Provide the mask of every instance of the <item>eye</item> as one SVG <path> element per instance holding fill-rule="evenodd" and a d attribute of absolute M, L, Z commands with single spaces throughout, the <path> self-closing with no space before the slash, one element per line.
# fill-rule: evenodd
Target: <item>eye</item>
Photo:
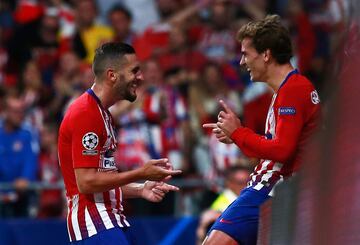
<path fill-rule="evenodd" d="M 134 75 L 135 75 L 140 71 L 140 67 L 138 66 L 135 67 L 131 70 Z"/>

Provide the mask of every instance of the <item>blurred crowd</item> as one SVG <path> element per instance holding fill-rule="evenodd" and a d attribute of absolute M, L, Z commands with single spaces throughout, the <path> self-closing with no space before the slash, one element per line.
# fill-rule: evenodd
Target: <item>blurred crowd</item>
<path fill-rule="evenodd" d="M 243 124 L 260 134 L 264 131 L 266 113 L 273 93 L 264 83 L 251 83 L 246 70 L 239 67 L 240 47 L 236 39 L 237 30 L 248 21 L 262 18 L 269 14 L 279 14 L 292 33 L 294 54 L 292 63 L 313 82 L 321 95 L 329 65 L 330 55 L 335 51 L 342 34 L 349 8 L 346 0 L 137 0 L 1 0 L 0 6 L 0 183 L 11 183 L 15 190 L 0 190 L 0 216 L 7 217 L 21 216 L 58 217 L 64 215 L 64 192 L 60 189 L 42 191 L 36 195 L 28 189 L 29 184 L 36 181 L 52 184 L 62 182 L 57 155 L 57 131 L 67 106 L 93 83 L 91 64 L 95 50 L 100 44 L 110 41 L 126 42 L 134 46 L 142 63 L 145 82 L 138 91 L 138 98 L 135 103 L 121 102 L 112 107 L 111 111 L 117 124 L 118 148 L 116 155 L 118 167 L 123 170 L 133 169 L 152 158 L 168 157 L 176 169 L 183 169 L 182 179 L 199 179 L 211 182 L 230 175 L 224 171 L 235 166 L 251 170 L 258 159 L 249 159 L 234 145 L 221 144 L 211 135 L 211 131 L 201 128 L 202 123 L 217 122 L 217 115 L 220 110 L 218 100 L 222 99 L 227 102 L 242 120 Z M 211 188 L 211 192 L 220 192 L 224 189 L 214 184 Z M 188 211 L 191 214 L 198 214 L 202 207 Z M 242 174 L 237 181 L 246 181 Z M 28 207 L 35 203 L 35 211 Z"/>

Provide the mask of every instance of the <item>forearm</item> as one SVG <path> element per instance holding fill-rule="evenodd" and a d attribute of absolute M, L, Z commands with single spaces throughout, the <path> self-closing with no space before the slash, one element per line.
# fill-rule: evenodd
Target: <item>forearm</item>
<path fill-rule="evenodd" d="M 142 197 L 142 191 L 144 187 L 144 184 L 140 183 L 131 183 L 126 185 L 125 185 L 121 187 L 123 196 L 123 198 L 137 198 Z"/>
<path fill-rule="evenodd" d="M 256 134 L 249 129 L 245 128 L 238 128 L 231 136 L 231 138 L 234 142 L 243 152 L 243 153 L 249 157 L 254 157 L 264 159 L 270 159 L 275 161 L 285 163 L 292 155 L 296 149 L 296 141 L 297 137 L 289 134 L 286 140 L 282 139 L 284 137 L 279 137 L 276 139 L 268 140 L 261 136 Z"/>
<path fill-rule="evenodd" d="M 144 177 L 140 169 L 124 172 L 120 173 L 116 171 L 110 172 L 100 172 L 95 169 L 85 169 L 81 168 L 75 170 L 76 178 L 79 191 L 86 194 L 93 193 L 102 192 L 106 191 L 126 185 L 130 183 L 144 179 Z"/>

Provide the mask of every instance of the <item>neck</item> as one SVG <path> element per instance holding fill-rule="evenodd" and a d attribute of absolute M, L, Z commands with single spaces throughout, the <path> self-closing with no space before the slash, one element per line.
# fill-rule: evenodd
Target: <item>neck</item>
<path fill-rule="evenodd" d="M 9 133 L 10 133 L 16 130 L 18 127 L 12 124 L 6 120 L 4 122 L 4 130 Z"/>
<path fill-rule="evenodd" d="M 115 102 L 111 100 L 112 96 L 110 96 L 111 89 L 107 87 L 106 87 L 105 83 L 101 82 L 100 83 L 95 80 L 95 81 L 92 87 L 91 88 L 99 99 L 101 103 L 102 106 L 106 109 L 107 109 L 115 103 Z"/>
<path fill-rule="evenodd" d="M 277 64 L 271 67 L 269 67 L 269 73 L 272 74 L 268 76 L 267 83 L 275 92 L 278 90 L 281 84 L 285 79 L 286 77 L 294 68 L 290 63 L 286 63 L 288 64 L 279 65 Z"/>

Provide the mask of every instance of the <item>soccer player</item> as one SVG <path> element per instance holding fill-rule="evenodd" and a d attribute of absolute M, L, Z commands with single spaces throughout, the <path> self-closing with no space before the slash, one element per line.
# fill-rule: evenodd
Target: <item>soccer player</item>
<path fill-rule="evenodd" d="M 242 191 L 240 195 L 222 214 L 214 224 L 204 242 L 205 245 L 220 244 L 239 244 L 243 245 L 256 244 L 259 213 L 259 207 L 272 195 L 272 191 L 276 183 L 290 176 L 298 169 L 302 159 L 305 143 L 316 127 L 319 110 L 319 97 L 311 82 L 299 73 L 289 62 L 292 55 L 291 41 L 288 31 L 281 24 L 278 16 L 272 15 L 262 20 L 250 22 L 242 27 L 238 34 L 238 39 L 241 43 L 242 56 L 240 64 L 245 66 L 250 74 L 251 80 L 265 82 L 273 89 L 274 93 L 267 117 L 265 131 L 265 137 L 256 134 L 248 128 L 242 126 L 241 122 L 227 104 L 220 100 L 220 104 L 225 108 L 218 115 L 218 123 L 204 124 L 204 127 L 213 128 L 213 132 L 222 143 L 235 143 L 247 156 L 261 159 L 251 175 L 247 188 Z"/>
<path fill-rule="evenodd" d="M 167 159 L 150 160 L 140 168 L 125 172 L 119 172 L 113 157 L 117 144 L 114 131 L 112 116 L 107 109 L 119 100 L 135 101 L 137 88 L 144 79 L 134 50 L 130 45 L 119 43 L 106 43 L 96 50 L 93 65 L 93 71 L 95 75 L 94 85 L 72 103 L 68 109 L 59 129 L 58 147 L 59 151 L 59 160 L 67 194 L 68 214 L 67 218 L 68 232 L 72 244 L 101 244 L 124 244 L 130 244 L 128 228 L 129 224 L 124 215 L 122 203 L 123 198 L 141 197 L 153 202 L 161 201 L 168 191 L 175 191 L 179 188 L 162 182 L 174 175 L 182 172 L 178 170 L 173 170 L 171 165 Z M 150 180 L 143 184 L 131 183 L 139 180 Z"/>

